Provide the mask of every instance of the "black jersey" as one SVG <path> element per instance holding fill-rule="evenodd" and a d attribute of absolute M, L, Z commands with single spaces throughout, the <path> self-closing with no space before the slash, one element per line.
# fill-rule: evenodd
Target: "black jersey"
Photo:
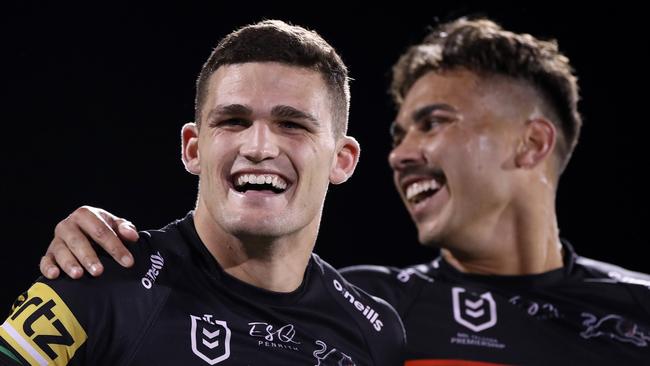
<path fill-rule="evenodd" d="M 394 309 L 384 301 L 373 297 L 350 284 L 318 256 L 312 255 L 301 287 L 292 293 L 275 293 L 246 284 L 225 273 L 200 240 L 194 228 L 192 215 L 161 230 L 141 233 L 139 244 L 130 246 L 136 265 L 129 269 L 121 268 L 111 260 L 105 260 L 105 273 L 99 278 L 85 277 L 79 281 L 63 278 L 52 281 L 40 279 L 19 299 L 10 316 L 0 327 L 0 362 L 13 363 L 12 358 L 24 364 L 127 365 L 399 365 L 405 341 L 403 327 Z"/>
<path fill-rule="evenodd" d="M 475 361 L 471 365 L 513 364 L 520 365 L 650 365 L 650 276 L 625 270 L 619 267 L 577 256 L 569 245 L 565 243 L 564 268 L 537 275 L 515 276 L 487 276 L 462 274 L 441 258 L 429 263 L 401 269 L 372 266 L 358 266 L 340 271 L 347 279 L 369 292 L 390 302 L 402 317 L 408 338 L 406 366 L 465 365 L 464 361 Z"/>

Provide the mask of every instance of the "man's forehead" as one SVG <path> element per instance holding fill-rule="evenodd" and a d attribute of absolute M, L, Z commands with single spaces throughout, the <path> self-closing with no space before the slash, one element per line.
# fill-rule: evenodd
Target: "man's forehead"
<path fill-rule="evenodd" d="M 323 114 L 318 110 L 327 100 L 329 96 L 325 84 L 318 72 L 301 67 L 291 66 L 278 63 L 267 62 L 261 63 L 256 62 L 221 66 L 210 76 L 206 104 L 211 109 L 218 105 L 232 105 L 237 104 L 266 109 L 270 111 L 274 106 L 285 105 L 301 110 L 307 110 L 312 114 Z"/>
<path fill-rule="evenodd" d="M 431 71 L 426 73 L 416 80 L 406 94 L 403 105 L 407 105 L 422 98 L 429 98 L 433 97 L 444 98 L 457 97 L 479 89 L 482 79 L 473 72 L 463 69 L 457 70 L 449 70 L 438 72 Z"/>
<path fill-rule="evenodd" d="M 320 72 L 305 67 L 277 62 L 247 62 L 245 63 L 231 64 L 221 65 L 210 75 L 209 79 L 211 87 L 218 87 L 224 84 L 233 86 L 243 82 L 249 82 L 253 80 L 263 80 L 270 83 L 280 84 L 285 83 L 304 83 L 305 81 L 317 84 L 322 81 L 324 87 L 324 82 Z"/>
<path fill-rule="evenodd" d="M 442 72 L 428 72 L 418 79 L 409 90 L 398 112 L 397 120 L 403 122 L 410 120 L 421 110 L 431 105 L 448 106 L 441 109 L 449 109 L 459 113 L 465 113 L 491 107 L 506 109 L 527 105 L 536 101 L 537 95 L 533 87 L 527 82 L 500 75 L 481 75 L 465 69 L 455 69 Z"/>

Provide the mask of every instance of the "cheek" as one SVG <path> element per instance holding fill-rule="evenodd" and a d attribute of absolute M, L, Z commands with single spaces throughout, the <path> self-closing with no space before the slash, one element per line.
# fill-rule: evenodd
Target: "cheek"
<path fill-rule="evenodd" d="M 477 174 L 488 174 L 494 169 L 498 169 L 504 158 L 504 140 L 488 131 L 482 133 L 472 132 L 463 135 L 459 142 L 459 148 L 462 153 L 457 164 L 463 164 Z"/>
<path fill-rule="evenodd" d="M 333 144 L 320 143 L 310 140 L 304 141 L 293 141 L 287 145 L 287 153 L 291 158 L 291 160 L 298 171 L 306 172 L 311 177 L 329 176 L 329 172 L 334 160 L 334 148 Z"/>
<path fill-rule="evenodd" d="M 488 134 L 473 134 L 458 135 L 453 144 L 448 145 L 442 155 L 443 169 L 447 177 L 452 195 L 458 198 L 467 197 L 474 197 L 468 200 L 468 204 L 478 204 L 477 197 L 496 195 L 502 182 L 500 172 L 504 154 L 503 148 L 495 138 Z"/>
<path fill-rule="evenodd" d="M 228 171 L 237 156 L 237 148 L 232 145 L 230 145 L 228 141 L 223 139 L 212 141 L 199 147 L 199 162 L 201 169 L 201 176 L 210 181 L 213 181 L 220 178 L 224 171 Z"/>
<path fill-rule="evenodd" d="M 200 163 L 202 173 L 207 173 L 211 172 L 214 168 L 215 156 L 219 156 L 219 153 L 211 146 L 205 146 L 201 147 L 198 152 L 199 160 L 199 165 Z"/>
<path fill-rule="evenodd" d="M 481 207 L 491 207 L 507 197 L 509 189 L 508 171 L 505 168 L 505 164 L 508 159 L 506 145 L 502 140 L 496 139 L 492 136 L 488 135 L 482 135 L 475 138 L 475 143 L 466 145 L 464 161 L 459 164 L 464 164 L 463 172 L 463 176 L 459 177 L 464 188 L 464 193 L 468 197 L 473 197 L 467 202 L 479 212 Z"/>
<path fill-rule="evenodd" d="M 470 143 L 466 144 L 466 151 L 468 162 L 471 162 L 471 165 L 477 174 L 484 174 L 489 172 L 493 168 L 492 165 L 498 161 L 499 151 L 499 146 L 490 136 L 484 135 L 480 135 L 475 140 Z"/>

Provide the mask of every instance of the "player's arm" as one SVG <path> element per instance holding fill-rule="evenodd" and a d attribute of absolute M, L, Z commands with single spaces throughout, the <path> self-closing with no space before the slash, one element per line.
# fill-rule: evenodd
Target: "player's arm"
<path fill-rule="evenodd" d="M 0 365 L 72 365 L 85 363 L 85 349 L 88 338 L 86 330 L 82 323 L 87 324 L 87 314 L 77 305 L 84 297 L 79 291 L 73 296 L 66 292 L 66 301 L 58 292 L 57 285 L 51 282 L 36 281 L 33 286 L 16 300 L 9 315 L 0 326 Z"/>
<path fill-rule="evenodd" d="M 137 241 L 138 235 L 134 225 L 127 220 L 116 216 L 102 209 L 88 206 L 82 206 L 76 210 L 69 216 L 57 224 L 54 231 L 54 237 L 40 263 L 40 271 L 47 279 L 56 279 L 60 274 L 61 268 L 72 278 L 78 279 L 82 276 L 84 269 L 94 276 L 99 276 L 104 270 L 90 241 L 97 243 L 119 263 L 125 267 L 133 266 L 133 258 L 131 254 L 126 248 L 123 241 Z"/>

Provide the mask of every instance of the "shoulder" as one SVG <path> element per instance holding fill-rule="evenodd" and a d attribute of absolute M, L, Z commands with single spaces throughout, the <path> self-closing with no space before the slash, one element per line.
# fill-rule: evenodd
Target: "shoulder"
<path fill-rule="evenodd" d="M 131 348 L 148 323 L 155 315 L 153 310 L 166 300 L 169 290 L 165 277 L 172 275 L 166 273 L 169 260 L 178 255 L 178 250 L 167 242 L 169 235 L 159 230 L 140 233 L 140 241 L 126 245 L 136 259 L 132 268 L 123 268 L 104 252 L 98 254 L 104 266 L 104 273 L 97 278 L 87 275 L 76 281 L 64 275 L 55 280 L 40 278 L 16 300 L 9 316 L 0 330 L 0 336 L 27 364 L 75 364 L 93 363 L 96 357 L 101 357 L 104 362 L 119 363 L 124 351 Z"/>
<path fill-rule="evenodd" d="M 139 232 L 139 240 L 134 243 L 127 244 L 128 249 L 134 257 L 134 265 L 130 268 L 122 267 L 103 251 L 98 254 L 105 267 L 105 280 L 114 282 L 131 283 L 135 280 L 141 287 L 148 290 L 157 286 L 169 285 L 177 277 L 183 268 L 192 268 L 192 265 L 187 263 L 192 261 L 194 252 L 187 236 L 186 230 L 181 230 L 181 225 L 188 225 L 187 218 L 175 221 L 160 229 L 143 231 Z"/>
<path fill-rule="evenodd" d="M 405 345 L 406 337 L 402 322 L 395 309 L 388 302 L 381 298 L 372 295 L 351 283 L 330 265 L 314 254 L 313 259 L 325 282 L 325 287 L 334 299 L 358 324 L 360 329 L 366 334 L 366 338 L 372 347 L 381 347 L 386 344 L 390 344 L 390 349 L 395 349 L 394 345 Z"/>
<path fill-rule="evenodd" d="M 613 264 L 584 257 L 576 256 L 575 265 L 582 270 L 586 281 L 593 280 L 604 280 L 608 282 L 642 286 L 650 290 L 650 275 L 644 273 L 632 271 Z"/>
<path fill-rule="evenodd" d="M 425 282 L 433 282 L 432 271 L 431 265 L 427 264 L 419 264 L 401 268 L 388 266 L 366 265 L 359 265 L 347 267 L 340 269 L 340 273 L 344 275 L 346 278 L 354 283 L 358 282 L 361 284 L 366 283 L 370 285 L 377 283 L 392 283 L 411 284 Z"/>
<path fill-rule="evenodd" d="M 347 267 L 340 270 L 341 274 L 349 281 L 370 293 L 386 300 L 396 308 L 401 314 L 403 309 L 411 299 L 417 296 L 422 287 L 434 281 L 429 265 L 423 264 L 400 268 L 383 266 L 367 265 L 362 265 Z"/>
<path fill-rule="evenodd" d="M 127 269 L 115 264 L 108 264 L 113 259 L 103 258 L 105 272 L 99 277 L 95 278 L 88 275 L 76 280 L 63 276 L 55 280 L 40 278 L 25 292 L 16 301 L 9 316 L 3 325 L 4 332 L 0 331 L 0 336 L 9 343 L 28 364 L 92 364 L 101 361 L 117 364 L 135 344 L 151 318 L 152 312 L 167 297 L 167 289 L 145 286 L 146 271 L 142 269 L 145 264 L 137 264 Z M 136 259 L 136 263 L 145 261 Z"/>
<path fill-rule="evenodd" d="M 650 275 L 639 272 L 631 271 L 616 265 L 583 257 L 576 256 L 574 273 L 578 274 L 584 283 L 590 283 L 593 292 L 609 298 L 615 302 L 624 302 L 630 314 L 638 314 L 639 318 L 646 318 L 650 316 Z"/>

